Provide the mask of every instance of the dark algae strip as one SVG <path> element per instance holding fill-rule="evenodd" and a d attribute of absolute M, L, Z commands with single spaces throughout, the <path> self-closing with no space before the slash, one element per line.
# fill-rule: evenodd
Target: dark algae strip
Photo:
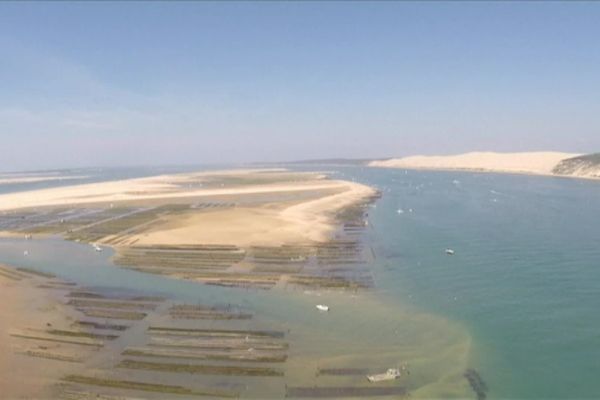
<path fill-rule="evenodd" d="M 122 311 L 102 309 L 95 309 L 83 308 L 78 310 L 88 317 L 108 319 L 134 320 L 140 320 L 144 319 L 147 315 L 146 313 L 129 311 Z"/>
<path fill-rule="evenodd" d="M 369 369 L 355 368 L 323 368 L 319 369 L 317 375 L 320 376 L 345 376 L 366 375 L 369 373 Z"/>
<path fill-rule="evenodd" d="M 35 340 L 52 342 L 78 345 L 96 347 L 103 347 L 103 342 L 83 342 L 74 340 L 70 340 L 67 338 L 63 339 L 50 337 L 40 336 L 34 334 L 16 333 L 10 333 L 11 336 L 19 338 Z"/>
<path fill-rule="evenodd" d="M 113 340 L 118 338 L 118 335 L 113 335 L 97 334 L 85 332 L 72 331 L 53 329 L 45 331 L 46 333 L 57 336 L 61 336 L 82 337 L 103 340 Z"/>
<path fill-rule="evenodd" d="M 403 396 L 407 394 L 407 390 L 403 387 L 397 386 L 387 386 L 383 387 L 286 387 L 286 398 L 328 398 L 351 397 L 364 397 L 387 396 Z"/>
<path fill-rule="evenodd" d="M 473 369 L 468 369 L 464 374 L 464 376 L 468 381 L 472 389 L 475 393 L 478 400 L 485 400 L 487 397 L 488 388 L 487 386 L 477 371 Z"/>
<path fill-rule="evenodd" d="M 263 355 L 249 354 L 231 354 L 201 353 L 174 351 L 157 351 L 152 349 L 138 348 L 127 348 L 121 354 L 126 356 L 145 357 L 175 358 L 184 359 L 208 360 L 215 361 L 228 361 L 251 362 L 260 362 L 271 363 L 284 362 L 288 359 L 286 354 L 267 354 Z"/>
<path fill-rule="evenodd" d="M 248 367 L 213 365 L 184 364 L 170 363 L 160 363 L 130 360 L 125 359 L 116 366 L 120 368 L 147 370 L 181 373 L 206 374 L 211 375 L 222 375 L 277 377 L 284 376 L 283 371 L 272 368 Z"/>
<path fill-rule="evenodd" d="M 48 273 L 43 272 L 28 268 L 22 267 L 18 268 L 17 269 L 17 270 L 22 272 L 34 275 L 40 276 L 46 278 L 54 278 L 56 277 L 54 274 Z"/>
<path fill-rule="evenodd" d="M 158 384 L 134 381 L 108 379 L 76 375 L 69 375 L 62 378 L 63 381 L 73 383 L 97 386 L 124 389 L 173 394 L 192 396 L 206 396 L 226 398 L 233 398 L 238 397 L 238 393 L 216 389 L 209 388 L 199 389 L 193 389 L 181 386 Z"/>
<path fill-rule="evenodd" d="M 66 304 L 76 307 L 91 307 L 113 309 L 155 310 L 157 306 L 155 304 L 143 303 L 120 302 L 114 301 L 105 301 L 82 299 L 72 299 Z"/>
<path fill-rule="evenodd" d="M 225 330 L 203 329 L 189 329 L 181 328 L 159 327 L 152 326 L 148 328 L 148 332 L 160 332 L 178 334 L 176 333 L 205 335 L 210 336 L 227 336 L 236 337 L 240 336 L 261 337 L 282 338 L 285 336 L 284 332 L 272 331 L 256 331 L 234 330 Z"/>
<path fill-rule="evenodd" d="M 101 323 L 90 321 L 76 321 L 75 324 L 82 327 L 101 330 L 109 330 L 124 331 L 130 327 L 126 325 L 112 324 L 106 323 Z"/>

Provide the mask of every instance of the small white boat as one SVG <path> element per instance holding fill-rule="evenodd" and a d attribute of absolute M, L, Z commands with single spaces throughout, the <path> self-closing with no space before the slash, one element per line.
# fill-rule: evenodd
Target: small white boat
<path fill-rule="evenodd" d="M 367 379 L 371 382 L 379 382 L 383 381 L 394 380 L 400 377 L 401 373 L 400 369 L 396 368 L 391 368 L 386 371 L 386 372 L 378 374 L 368 375 L 367 374 Z"/>
<path fill-rule="evenodd" d="M 454 255 L 455 253 L 455 251 L 453 249 L 447 248 L 445 251 L 446 254 L 449 255 Z"/>
<path fill-rule="evenodd" d="M 320 304 L 319 304 L 315 306 L 317 307 L 316 308 L 320 311 L 325 311 L 325 312 L 329 310 L 329 306 Z"/>
<path fill-rule="evenodd" d="M 29 253 L 26 249 L 23 254 L 25 255 L 23 256 L 28 256 L 29 254 Z"/>
<path fill-rule="evenodd" d="M 404 212 L 404 210 L 402 209 L 398 209 L 397 212 L 399 214 L 403 214 Z"/>
<path fill-rule="evenodd" d="M 100 252 L 102 251 L 102 248 L 96 244 L 94 244 L 92 245 L 95 250 L 95 251 Z"/>

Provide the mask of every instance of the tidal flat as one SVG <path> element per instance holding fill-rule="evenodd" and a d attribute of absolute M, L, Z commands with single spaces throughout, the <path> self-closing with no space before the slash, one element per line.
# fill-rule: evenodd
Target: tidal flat
<path fill-rule="evenodd" d="M 383 192 L 316 172 L 304 173 L 264 170 L 151 178 L 129 184 L 109 183 L 110 188 L 96 188 L 83 197 L 81 188 L 60 188 L 62 195 L 74 196 L 63 204 L 37 205 L 23 209 L 5 210 L 0 224 L 5 233 L 0 245 L 6 266 L 2 271 L 5 283 L 19 293 L 42 293 L 60 313 L 61 321 L 39 319 L 40 309 L 29 310 L 21 323 L 13 322 L 5 345 L 18 363 L 61 364 L 49 375 L 36 371 L 41 385 L 25 395 L 65 398 L 111 397 L 160 398 L 166 394 L 179 397 L 314 398 L 476 396 L 464 374 L 470 367 L 471 337 L 460 323 L 398 303 L 380 294 L 374 273 L 378 260 L 377 243 L 372 242 L 372 214 Z M 392 382 L 370 383 L 366 375 L 402 367 L 403 375 Z M 364 371 L 360 374 L 333 374 L 325 371 Z M 314 306 L 327 303 L 331 311 L 321 312 Z M 58 194 L 43 194 L 52 201 Z M 14 197 L 0 204 L 10 204 Z"/>

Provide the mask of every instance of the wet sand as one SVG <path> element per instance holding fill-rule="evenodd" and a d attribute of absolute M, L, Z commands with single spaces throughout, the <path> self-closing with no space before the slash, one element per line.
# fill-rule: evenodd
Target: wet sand
<path fill-rule="evenodd" d="M 34 286 L 46 280 L 19 271 L 11 267 L 0 265 L 0 289 L 2 299 L 0 306 L 0 392 L 3 398 L 9 399 L 18 398 L 51 398 L 54 390 L 52 384 L 63 375 L 75 370 L 77 366 L 70 363 L 58 363 L 52 360 L 35 357 L 28 357 L 24 352 L 34 350 L 56 352 L 64 352 L 59 344 L 37 341 L 29 342 L 13 335 L 17 329 L 28 329 L 34 327 L 40 328 L 44 327 L 63 328 L 69 325 L 73 315 L 51 292 L 39 289 Z"/>
<path fill-rule="evenodd" d="M 286 307 L 271 307 L 268 317 L 234 305 L 188 304 L 137 292 L 114 292 L 64 284 L 60 279 L 32 275 L 4 266 L 3 274 L 23 275 L 22 280 L 2 279 L 0 285 L 7 301 L 0 310 L 2 333 L 0 369 L 1 374 L 0 389 L 7 398 L 51 398 L 72 399 L 107 398 L 195 398 L 211 392 L 210 398 L 237 396 L 248 398 L 295 398 L 304 393 L 317 398 L 396 398 L 404 392 L 415 398 L 448 397 L 463 398 L 471 391 L 462 374 L 468 364 L 470 337 L 460 326 L 443 319 L 386 303 L 368 293 L 351 296 L 338 292 L 295 293 L 292 297 L 285 296 Z M 369 385 L 365 375 L 384 371 L 390 367 L 402 367 L 403 373 L 399 380 Z M 328 303 L 333 309 L 324 315 L 313 308 L 316 301 Z M 273 293 L 274 304 L 282 302 L 282 293 Z M 102 311 L 104 315 L 97 315 L 92 311 Z"/>

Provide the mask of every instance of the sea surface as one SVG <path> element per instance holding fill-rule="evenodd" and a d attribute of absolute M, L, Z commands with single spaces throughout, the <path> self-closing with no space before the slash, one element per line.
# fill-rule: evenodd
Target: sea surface
<path fill-rule="evenodd" d="M 447 398 L 474 397 L 462 375 L 468 367 L 477 370 L 489 388 L 489 399 L 600 399 L 600 215 L 600 182 L 585 180 L 520 175 L 418 171 L 339 166 L 304 166 L 292 168 L 327 170 L 333 177 L 354 180 L 380 188 L 384 195 L 369 211 L 369 228 L 365 239 L 376 255 L 372 265 L 375 289 L 362 293 L 319 293 L 300 291 L 253 291 L 205 286 L 122 269 L 111 265 L 109 251 L 98 253 L 88 246 L 56 239 L 26 241 L 19 239 L 0 239 L 0 262 L 47 271 L 88 286 L 162 293 L 187 302 L 235 303 L 262 316 L 259 322 L 289 330 L 292 346 L 286 374 L 310 386 L 312 378 L 304 372 L 316 367 L 375 363 L 391 366 L 409 362 L 413 398 Z M 156 174 L 156 169 L 97 171 L 88 182 Z M 0 185 L 0 191 L 32 190 L 40 184 L 23 184 L 8 190 Z M 327 302 L 332 310 L 326 314 L 315 312 L 314 304 Z M 43 186 L 63 185 L 66 181 L 48 181 Z M 184 171 L 190 168 L 171 168 L 167 172 Z M 454 255 L 445 254 L 448 247 L 455 251 Z"/>

